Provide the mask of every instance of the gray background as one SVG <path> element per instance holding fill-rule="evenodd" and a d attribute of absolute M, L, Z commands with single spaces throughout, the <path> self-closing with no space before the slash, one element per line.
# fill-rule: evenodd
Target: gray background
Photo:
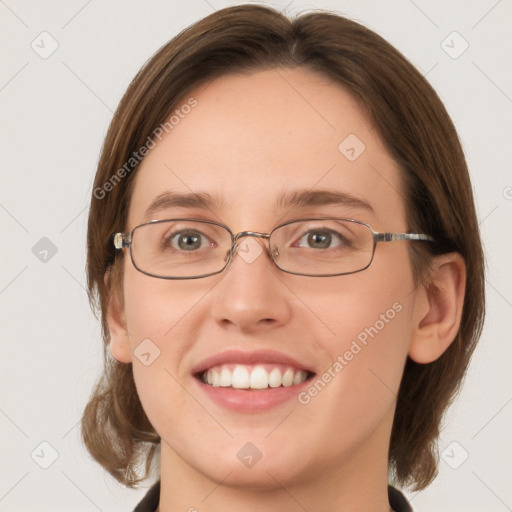
<path fill-rule="evenodd" d="M 79 442 L 78 423 L 91 388 L 101 368 L 101 342 L 99 324 L 89 310 L 85 288 L 85 239 L 89 197 L 101 144 L 114 109 L 136 71 L 162 45 L 194 21 L 220 8 L 238 3 L 218 0 L 170 1 L 73 0 L 69 2 L 0 0 L 0 53 L 1 165 L 0 212 L 2 251 L 0 270 L 1 354 L 0 383 L 0 511 L 67 511 L 110 511 L 129 511 L 147 490 L 130 491 L 115 482 L 88 455 Z M 330 8 L 368 25 L 401 50 L 427 77 L 442 98 L 457 127 L 466 152 L 474 186 L 482 234 L 487 253 L 487 323 L 461 395 L 449 411 L 441 438 L 440 476 L 422 493 L 408 495 L 416 511 L 511 511 L 510 483 L 512 475 L 510 426 L 512 410 L 510 320 L 512 309 L 510 217 L 512 206 L 512 132 L 511 0 L 453 1 L 399 0 L 321 1 L 314 4 L 298 1 L 269 3 L 291 14 L 310 8 Z M 45 55 L 58 43 L 55 53 Z"/>

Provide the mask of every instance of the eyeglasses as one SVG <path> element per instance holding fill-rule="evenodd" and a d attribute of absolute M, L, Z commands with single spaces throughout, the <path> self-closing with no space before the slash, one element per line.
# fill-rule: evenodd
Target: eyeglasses
<path fill-rule="evenodd" d="M 341 218 L 308 218 L 288 222 L 275 227 L 269 234 L 247 231 L 234 235 L 227 226 L 213 221 L 186 219 L 155 220 L 136 226 L 129 234 L 115 233 L 113 242 L 116 249 L 129 248 L 132 262 L 137 270 L 149 276 L 165 279 L 196 279 L 220 273 L 229 265 L 238 247 L 238 242 L 242 237 L 251 236 L 268 239 L 270 257 L 277 267 L 284 272 L 305 276 L 324 277 L 344 275 L 359 272 L 369 267 L 373 259 L 377 243 L 402 240 L 415 241 L 435 241 L 432 237 L 424 234 L 402 233 L 377 233 L 366 223 L 351 219 Z"/>

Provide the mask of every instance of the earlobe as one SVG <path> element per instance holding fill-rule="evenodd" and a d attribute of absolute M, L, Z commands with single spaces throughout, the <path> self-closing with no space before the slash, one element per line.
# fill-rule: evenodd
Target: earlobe
<path fill-rule="evenodd" d="M 123 304 L 118 295 L 118 290 L 111 290 L 111 272 L 110 268 L 105 272 L 104 280 L 106 288 L 111 291 L 107 311 L 107 322 L 109 327 L 110 337 L 110 351 L 113 357 L 120 362 L 129 364 L 132 360 L 132 356 L 128 332 Z"/>
<path fill-rule="evenodd" d="M 414 319 L 415 324 L 409 348 L 409 357 L 417 363 L 427 364 L 436 360 L 446 351 L 455 338 L 459 329 L 463 309 L 466 281 L 466 267 L 462 256 L 457 253 L 450 253 L 435 258 L 432 264 L 429 284 L 419 287 L 415 304 Z"/>

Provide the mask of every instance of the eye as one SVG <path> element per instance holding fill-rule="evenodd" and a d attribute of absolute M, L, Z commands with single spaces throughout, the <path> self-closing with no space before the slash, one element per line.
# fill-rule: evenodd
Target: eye
<path fill-rule="evenodd" d="M 335 245 L 337 240 L 339 245 L 348 245 L 347 240 L 339 233 L 330 229 L 314 229 L 316 230 L 311 230 L 304 234 L 300 239 L 298 245 L 302 247 L 306 244 L 306 247 L 311 248 L 325 249 L 332 248 L 334 243 Z"/>
<path fill-rule="evenodd" d="M 163 249 L 167 249 L 191 252 L 206 247 L 214 247 L 215 243 L 211 241 L 208 237 L 199 231 L 188 229 L 187 230 L 175 231 L 164 236 L 162 240 L 162 245 Z"/>

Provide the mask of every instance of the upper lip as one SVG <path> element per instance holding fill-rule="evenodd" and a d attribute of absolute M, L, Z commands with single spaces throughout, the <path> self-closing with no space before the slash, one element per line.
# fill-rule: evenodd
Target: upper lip
<path fill-rule="evenodd" d="M 276 351 L 266 350 L 260 350 L 248 352 L 237 350 L 227 350 L 207 358 L 192 369 L 192 374 L 200 374 L 213 367 L 218 365 L 234 363 L 243 364 L 253 364 L 262 363 L 271 364 L 273 363 L 286 365 L 312 373 L 315 373 L 302 363 L 286 355 Z"/>

